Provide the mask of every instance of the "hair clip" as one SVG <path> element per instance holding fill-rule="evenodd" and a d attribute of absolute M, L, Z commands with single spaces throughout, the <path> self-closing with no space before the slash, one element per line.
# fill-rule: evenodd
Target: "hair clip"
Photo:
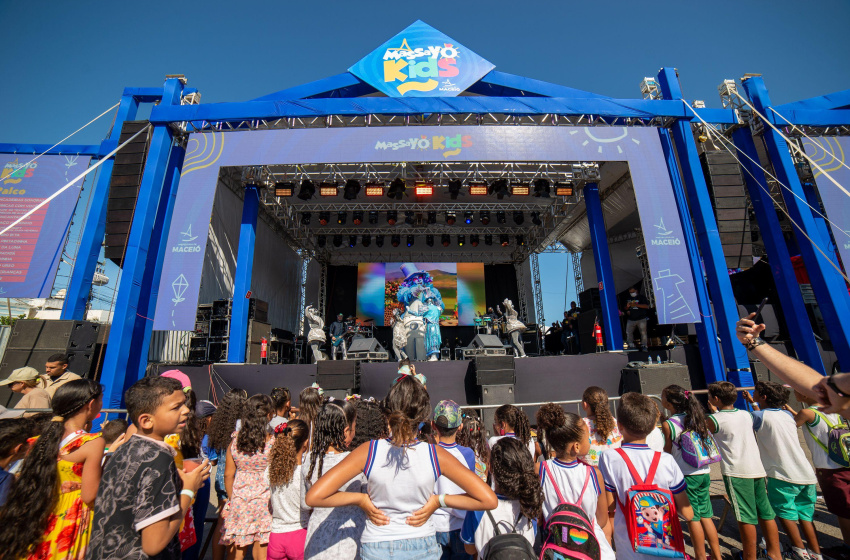
<path fill-rule="evenodd" d="M 690 399 L 692 392 L 688 390 L 685 390 L 684 393 L 684 395 L 686 399 Z"/>
<path fill-rule="evenodd" d="M 361 400 L 361 395 L 357 394 L 350 394 L 352 395 L 347 395 L 345 398 L 346 401 L 359 400 Z"/>
<path fill-rule="evenodd" d="M 317 389 L 318 392 L 321 397 L 324 393 L 324 390 L 321 388 L 317 382 L 314 382 L 311 386 L 310 388 Z"/>
<path fill-rule="evenodd" d="M 275 434 L 286 434 L 290 432 L 291 432 L 291 428 L 288 427 L 288 423 L 284 422 L 276 426 L 274 429 Z"/>

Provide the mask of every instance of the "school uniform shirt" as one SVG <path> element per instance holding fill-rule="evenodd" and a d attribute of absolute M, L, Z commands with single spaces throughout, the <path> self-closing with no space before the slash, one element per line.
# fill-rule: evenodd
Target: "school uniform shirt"
<path fill-rule="evenodd" d="M 789 411 L 773 408 L 753 412 L 753 425 L 757 435 L 761 460 L 766 472 L 767 476 L 795 484 L 807 485 L 817 483 L 814 471 L 809 463 L 799 442 L 796 423 L 793 415 Z"/>
<path fill-rule="evenodd" d="M 815 469 L 839 469 L 844 467 L 829 458 L 828 452 L 823 449 L 828 446 L 830 428 L 820 415 L 825 416 L 834 425 L 841 424 L 842 418 L 837 414 L 833 413 L 827 414 L 820 411 L 817 405 L 808 407 L 817 412 L 812 423 L 806 423 L 803 430 L 804 438 L 812 456 L 812 462 Z M 823 447 L 818 443 L 819 441 Z"/>
<path fill-rule="evenodd" d="M 636 553 L 629 541 L 627 525 L 622 509 L 622 504 L 626 503 L 628 489 L 636 484 L 625 462 L 616 450 L 607 450 L 602 453 L 599 465 L 605 484 L 606 490 L 614 494 L 617 500 L 614 524 L 614 540 L 617 553 L 617 560 L 639 560 L 655 558 L 657 557 Z M 669 489 L 672 494 L 677 494 L 686 490 L 684 476 L 671 455 L 662 452 L 653 482 L 660 488 Z M 640 476 L 645 479 L 652 461 L 656 452 L 645 444 L 623 443 L 621 447 L 626 453 Z"/>
<path fill-rule="evenodd" d="M 760 478 L 765 477 L 766 473 L 759 454 L 754 453 L 758 446 L 753 430 L 753 414 L 745 410 L 733 409 L 725 409 L 709 415 L 709 419 L 713 422 L 715 429 L 713 435 L 717 448 L 721 456 L 721 471 L 723 475 L 740 478 Z"/>
<path fill-rule="evenodd" d="M 527 539 L 533 546 L 537 530 L 536 520 L 529 521 L 526 517 L 522 516 L 519 501 L 510 499 L 497 494 L 498 502 L 497 508 L 490 512 L 499 529 L 500 534 L 505 534 L 513 531 L 516 526 L 515 532 Z M 461 539 L 465 544 L 474 545 L 478 553 L 478 559 L 486 556 L 488 544 L 496 535 L 493 524 L 485 511 L 468 511 L 461 530 Z"/>
<path fill-rule="evenodd" d="M 676 463 L 682 471 L 684 476 L 701 475 L 710 473 L 710 465 L 699 468 L 693 466 L 684 461 L 682 454 L 681 443 L 681 438 L 686 419 L 686 414 L 676 414 L 666 421 L 670 431 L 670 435 L 672 443 L 671 453 Z"/>
<path fill-rule="evenodd" d="M 465 519 L 466 511 L 449 508 L 440 508 L 431 515 L 437 532 L 447 532 L 460 530 Z M 476 460 L 474 453 L 470 448 L 454 444 L 437 443 L 437 445 L 443 448 L 474 473 Z M 438 495 L 445 494 L 463 494 L 465 491 L 444 476 L 440 476 L 435 485 L 434 494 Z"/>
<path fill-rule="evenodd" d="M 584 492 L 580 506 L 592 521 L 596 538 L 600 545 L 601 556 L 602 560 L 614 560 L 615 556 L 613 550 L 609 544 L 602 528 L 597 521 L 596 514 L 598 501 L 601 491 L 595 472 L 592 468 L 588 472 L 588 466 L 578 461 L 565 462 L 556 458 L 546 461 L 551 477 L 547 476 L 546 471 L 541 464 L 539 474 L 543 495 L 543 515 L 546 520 L 560 504 L 557 492 L 553 484 L 556 484 L 565 501 L 575 504 L 581 494 L 586 478 L 590 476 L 587 487 Z"/>
<path fill-rule="evenodd" d="M 653 431 L 648 434 L 646 438 L 646 444 L 652 449 L 656 451 L 663 452 L 664 450 L 665 440 L 664 435 L 662 431 L 659 427 L 655 427 Z"/>
<path fill-rule="evenodd" d="M 488 439 L 488 444 L 491 450 L 500 439 L 507 437 L 516 438 L 515 433 L 509 432 L 502 436 L 494 436 Z M 534 459 L 535 453 L 535 443 L 533 438 L 530 438 L 527 447 L 531 455 L 532 459 Z"/>

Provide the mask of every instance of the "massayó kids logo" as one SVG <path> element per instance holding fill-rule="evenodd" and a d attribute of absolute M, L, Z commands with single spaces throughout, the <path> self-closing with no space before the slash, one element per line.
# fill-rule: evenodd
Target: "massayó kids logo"
<path fill-rule="evenodd" d="M 21 164 L 17 158 L 13 161 L 7 162 L 0 173 L 0 180 L 2 180 L 4 184 L 16 184 L 21 182 L 25 178 L 33 177 L 34 171 L 38 165 L 35 161 L 28 164 Z"/>
<path fill-rule="evenodd" d="M 460 154 L 462 149 L 472 147 L 473 144 L 471 135 L 464 135 L 459 134 L 451 136 L 433 135 L 434 136 L 421 135 L 418 137 L 400 138 L 393 141 L 378 141 L 375 146 L 375 150 L 389 150 L 393 151 L 404 150 L 424 151 L 435 150 L 442 152 L 443 157 L 455 156 Z"/>
<path fill-rule="evenodd" d="M 461 91 L 448 78 L 457 77 L 459 73 L 457 65 L 460 54 L 457 48 L 450 43 L 414 48 L 410 47 L 405 37 L 400 46 L 387 48 L 383 56 L 384 82 L 394 86 L 402 96 L 413 90 L 423 92 L 432 91 L 438 87 L 438 82 L 436 78 L 447 78 L 440 88 L 441 91 Z"/>

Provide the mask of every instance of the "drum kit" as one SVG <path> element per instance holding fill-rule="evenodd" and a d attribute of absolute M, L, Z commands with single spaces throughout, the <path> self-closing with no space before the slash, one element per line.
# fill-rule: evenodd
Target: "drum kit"
<path fill-rule="evenodd" d="M 500 337 L 504 328 L 504 319 L 500 317 L 494 319 L 494 317 L 490 315 L 482 315 L 478 314 L 473 319 L 477 334 L 493 334 Z"/>
<path fill-rule="evenodd" d="M 342 336 L 348 341 L 361 338 L 373 338 L 374 327 L 373 325 L 374 319 L 370 318 L 364 319 L 360 319 L 354 316 L 350 316 L 344 322 L 346 329 Z"/>

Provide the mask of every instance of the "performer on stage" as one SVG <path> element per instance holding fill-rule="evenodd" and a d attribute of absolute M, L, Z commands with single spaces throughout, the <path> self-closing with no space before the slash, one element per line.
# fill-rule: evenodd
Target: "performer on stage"
<path fill-rule="evenodd" d="M 312 350 L 315 362 L 321 361 L 327 359 L 319 348 L 326 342 L 326 336 L 324 330 L 324 321 L 319 315 L 317 310 L 309 304 L 305 310 L 305 317 L 308 322 L 310 328 L 307 337 L 308 343 Z"/>
<path fill-rule="evenodd" d="M 337 348 L 342 348 L 343 359 L 347 359 L 347 352 L 345 344 L 344 335 L 346 331 L 346 326 L 343 320 L 344 315 L 342 313 L 338 313 L 335 321 L 329 326 L 329 333 L 331 337 L 332 346 L 331 347 L 331 359 L 336 361 Z"/>
<path fill-rule="evenodd" d="M 441 312 L 444 306 L 440 292 L 433 285 L 433 280 L 427 272 L 418 270 L 415 263 L 403 263 L 400 268 L 405 277 L 397 292 L 397 300 L 405 306 L 404 321 L 408 334 L 406 353 L 411 360 L 427 360 L 427 355 L 425 343 L 425 323 L 423 318 L 428 311 L 428 307 L 424 302 L 428 299 L 432 299 Z M 434 327 L 438 328 L 438 322 Z M 439 353 L 439 345 L 436 352 Z"/>
<path fill-rule="evenodd" d="M 507 298 L 502 302 L 505 307 L 506 331 L 510 336 L 512 345 L 513 345 L 516 357 L 522 358 L 526 357 L 521 340 L 521 335 L 527 328 L 525 324 L 518 320 L 518 313 L 514 308 L 510 299 Z"/>
<path fill-rule="evenodd" d="M 425 340 L 426 352 L 430 361 L 437 361 L 440 353 L 441 339 L 441 335 L 439 325 L 440 316 L 442 312 L 442 308 L 437 303 L 435 297 L 428 297 L 425 302 L 427 305 L 424 317 L 425 325 Z"/>
<path fill-rule="evenodd" d="M 404 349 L 407 344 L 408 334 L 405 324 L 400 312 L 397 308 L 392 310 L 392 324 L 391 322 L 393 336 L 392 341 L 393 350 L 399 362 L 409 358 Z"/>
<path fill-rule="evenodd" d="M 486 328 L 486 334 L 492 334 L 494 326 L 498 320 L 498 316 L 492 307 L 489 307 L 486 314 L 484 316 L 484 324 Z"/>

